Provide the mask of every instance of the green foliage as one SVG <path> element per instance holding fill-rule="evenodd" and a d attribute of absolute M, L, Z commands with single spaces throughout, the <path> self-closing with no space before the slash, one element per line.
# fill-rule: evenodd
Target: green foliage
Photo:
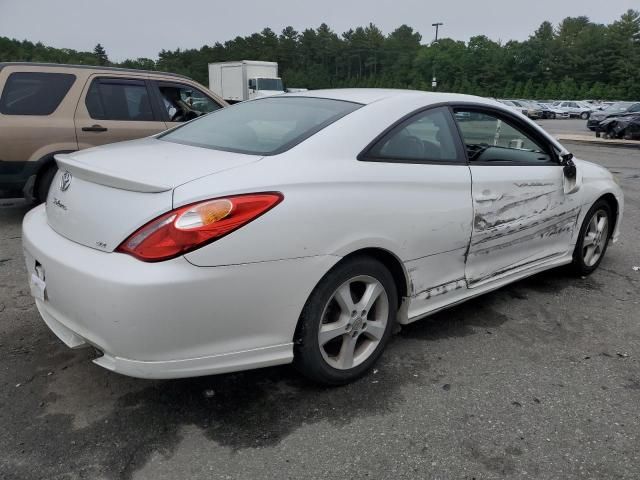
<path fill-rule="evenodd" d="M 244 59 L 277 61 L 285 84 L 292 87 L 320 88 L 341 87 L 375 87 L 431 89 L 432 76 L 438 79 L 437 91 L 450 91 L 496 97 L 552 99 L 640 99 L 640 14 L 637 10 L 629 10 L 610 25 L 595 24 L 586 17 L 568 17 L 555 26 L 546 21 L 525 41 L 496 42 L 483 35 L 472 37 L 467 43 L 442 37 L 438 43 L 422 44 L 422 36 L 409 26 L 403 25 L 386 35 L 372 23 L 338 34 L 325 24 L 299 32 L 292 27 L 287 27 L 278 34 L 267 27 L 260 32 L 196 49 L 160 50 L 157 59 L 141 58 L 126 60 L 120 63 L 110 62 L 104 47 L 98 43 L 92 53 L 52 48 L 41 44 L 0 37 L 0 61 L 23 61 L 120 66 L 129 68 L 170 71 L 187 75 L 204 84 L 208 83 L 208 63 Z"/>

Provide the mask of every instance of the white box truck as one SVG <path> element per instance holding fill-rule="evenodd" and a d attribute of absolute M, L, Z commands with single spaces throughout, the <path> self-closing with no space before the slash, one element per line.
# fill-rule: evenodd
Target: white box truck
<path fill-rule="evenodd" d="M 251 99 L 279 94 L 285 92 L 282 81 L 278 74 L 278 62 L 255 61 L 243 60 L 226 62 L 212 63 L 208 64 L 209 78 L 209 88 L 230 103 L 234 103 Z"/>

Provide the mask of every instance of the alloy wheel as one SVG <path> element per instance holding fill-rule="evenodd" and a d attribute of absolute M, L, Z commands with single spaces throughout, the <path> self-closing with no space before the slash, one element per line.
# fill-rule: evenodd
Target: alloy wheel
<path fill-rule="evenodd" d="M 582 245 L 582 253 L 584 264 L 589 267 L 595 265 L 601 257 L 608 240 L 609 226 L 608 215 L 605 210 L 600 209 L 595 212 L 590 220 L 584 235 Z"/>
<path fill-rule="evenodd" d="M 365 275 L 361 275 L 348 280 L 338 287 L 332 295 L 324 308 L 318 333 L 318 341 L 322 356 L 327 363 L 334 368 L 341 370 L 346 370 L 360 365 L 372 355 L 383 338 L 387 325 L 389 314 L 389 298 L 384 286 L 375 278 Z"/>

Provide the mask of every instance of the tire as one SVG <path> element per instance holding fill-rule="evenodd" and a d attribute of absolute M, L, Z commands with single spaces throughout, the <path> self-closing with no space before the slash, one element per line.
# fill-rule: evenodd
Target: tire
<path fill-rule="evenodd" d="M 311 294 L 304 307 L 299 320 L 294 343 L 294 366 L 305 376 L 317 383 L 334 386 L 349 383 L 364 375 L 378 360 L 390 338 L 398 308 L 397 287 L 389 270 L 378 260 L 365 256 L 354 256 L 341 262 L 323 277 Z M 364 299 L 365 293 L 373 293 L 370 298 L 376 299 L 368 304 L 371 308 L 362 310 L 367 303 Z M 320 339 L 321 324 L 325 326 L 324 344 Z"/>
<path fill-rule="evenodd" d="M 588 112 L 583 112 L 582 114 L 581 112 L 580 118 L 583 120 L 588 120 L 590 115 L 589 114 Z"/>
<path fill-rule="evenodd" d="M 43 203 L 46 201 L 47 197 L 53 178 L 58 170 L 56 164 L 52 163 L 44 168 L 38 175 L 36 182 L 35 193 L 34 197 L 38 203 Z"/>
<path fill-rule="evenodd" d="M 551 113 L 551 119 L 556 119 L 557 117 L 558 116 L 554 113 Z"/>
<path fill-rule="evenodd" d="M 605 200 L 598 200 L 589 210 L 581 227 L 575 249 L 573 255 L 572 269 L 575 274 L 582 276 L 588 275 L 595 271 L 604 257 L 610 239 L 613 232 L 613 214 L 610 206 Z M 588 250 L 589 246 L 584 244 L 588 236 L 591 237 L 592 245 L 596 245 L 593 253 L 598 255 L 595 258 L 588 255 Z M 595 218 L 595 227 L 599 226 L 599 222 L 602 218 L 606 218 L 606 223 L 602 229 L 598 228 L 594 229 L 593 219 Z M 595 238 L 592 236 L 595 232 Z"/>

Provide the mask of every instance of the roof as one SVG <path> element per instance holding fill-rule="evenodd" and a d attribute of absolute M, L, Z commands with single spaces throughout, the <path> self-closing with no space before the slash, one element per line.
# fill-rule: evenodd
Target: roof
<path fill-rule="evenodd" d="M 303 92 L 296 92 L 285 94 L 285 96 L 293 96 L 316 97 L 338 100 L 349 101 L 364 104 L 368 104 L 383 100 L 391 100 L 394 98 L 406 98 L 411 97 L 422 100 L 425 104 L 429 104 L 451 102 L 468 102 L 475 103 L 496 104 L 493 100 L 481 97 L 454 93 L 432 92 L 404 89 L 362 88 L 347 88 L 345 89 L 336 89 L 314 90 Z"/>
<path fill-rule="evenodd" d="M 171 76 L 192 80 L 190 78 L 184 75 L 169 72 L 145 70 L 128 68 L 102 66 L 86 65 L 62 64 L 49 63 L 31 62 L 0 62 L 0 70 L 7 66 L 25 66 L 48 67 L 64 68 L 83 69 L 87 69 L 103 71 L 110 71 L 121 72 L 155 74 Z"/>

